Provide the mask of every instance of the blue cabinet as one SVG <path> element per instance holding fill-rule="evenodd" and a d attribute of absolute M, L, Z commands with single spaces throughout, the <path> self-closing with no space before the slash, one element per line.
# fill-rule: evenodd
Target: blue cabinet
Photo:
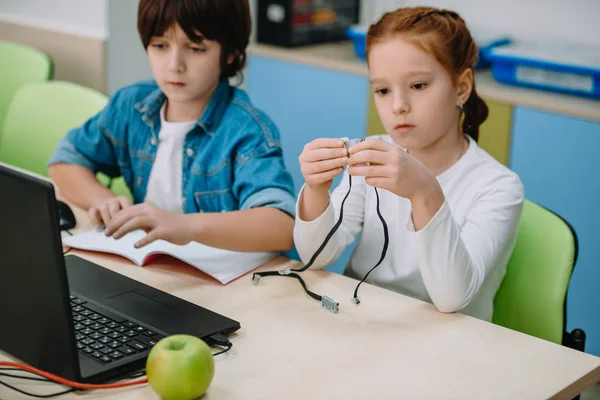
<path fill-rule="evenodd" d="M 250 56 L 246 76 L 247 81 L 246 86 L 253 103 L 272 118 L 280 131 L 286 167 L 292 175 L 297 194 L 304 182 L 298 163 L 298 158 L 305 144 L 315 139 L 323 137 L 364 137 L 366 132 L 368 107 L 367 103 L 368 81 L 367 77 L 310 66 L 257 56 Z M 349 258 L 353 246 L 350 246 L 338 261 L 327 269 L 341 273 Z"/>
<path fill-rule="evenodd" d="M 600 124 L 531 109 L 516 107 L 514 115 L 511 160 L 510 164 L 513 170 L 518 173 L 523 181 L 527 198 L 540 204 L 559 214 L 573 226 L 579 238 L 579 256 L 570 284 L 567 302 L 567 329 L 580 328 L 584 329 L 587 335 L 586 352 L 600 356 L 600 210 L 600 156 Z"/>

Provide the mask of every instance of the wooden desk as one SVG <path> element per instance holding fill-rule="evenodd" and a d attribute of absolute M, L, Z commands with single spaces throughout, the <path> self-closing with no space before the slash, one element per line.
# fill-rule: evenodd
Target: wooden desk
<path fill-rule="evenodd" d="M 242 328 L 231 338 L 233 349 L 215 359 L 215 377 L 204 400 L 267 399 L 473 399 L 569 399 L 600 380 L 600 358 L 575 351 L 459 314 L 441 314 L 433 306 L 368 284 L 360 287 L 362 303 L 358 306 L 351 304 L 350 298 L 357 281 L 324 271 L 308 271 L 303 274 L 311 290 L 338 298 L 341 311 L 336 315 L 327 312 L 305 294 L 296 280 L 266 276 L 254 287 L 249 274 L 224 287 L 190 266 L 163 257 L 143 269 L 116 256 L 74 251 L 72 252 L 109 268 L 240 321 Z M 71 393 L 62 399 L 159 399 L 147 385 L 136 388 L 91 392 L 83 396 Z M 48 393 L 57 391 L 57 386 L 23 382 L 7 378 L 0 379 L 27 390 Z M 26 398 L 0 385 L 0 399 Z M 261 269 L 277 268 L 290 261 L 280 257 Z M 76 214 L 81 222 L 86 217 L 79 209 Z M 8 357 L 0 353 L 0 360 Z"/>

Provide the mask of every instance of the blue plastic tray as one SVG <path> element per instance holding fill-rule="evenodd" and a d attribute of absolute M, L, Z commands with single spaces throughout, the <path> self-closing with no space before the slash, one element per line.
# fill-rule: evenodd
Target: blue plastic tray
<path fill-rule="evenodd" d="M 356 25 L 349 27 L 346 31 L 346 36 L 353 41 L 354 50 L 357 56 L 363 59 L 366 59 L 366 35 L 368 28 L 367 26 Z"/>
<path fill-rule="evenodd" d="M 512 42 L 511 38 L 507 35 L 496 32 L 478 28 L 471 28 L 470 30 L 473 38 L 478 47 L 479 53 L 479 57 L 475 67 L 481 69 L 490 67 L 490 62 L 488 58 L 488 55 L 492 49 L 509 44 Z"/>
<path fill-rule="evenodd" d="M 490 50 L 487 56 L 492 65 L 492 73 L 495 79 L 502 83 L 568 94 L 600 99 L 600 48 L 589 46 L 553 43 L 543 44 L 521 41 Z"/>
<path fill-rule="evenodd" d="M 472 30 L 473 37 L 479 48 L 479 58 L 475 68 L 484 68 L 489 66 L 487 55 L 491 49 L 510 43 L 512 41 L 508 36 L 495 33 L 487 32 L 484 30 Z M 346 31 L 346 36 L 353 41 L 354 49 L 357 56 L 363 59 L 366 59 L 366 35 L 368 27 L 364 25 L 355 25 L 350 27 Z"/>

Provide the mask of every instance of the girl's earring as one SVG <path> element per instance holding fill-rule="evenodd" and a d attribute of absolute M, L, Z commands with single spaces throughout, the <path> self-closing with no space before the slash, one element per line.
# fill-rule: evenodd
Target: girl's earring
<path fill-rule="evenodd" d="M 464 101 L 461 101 L 459 106 L 462 111 L 464 106 Z"/>

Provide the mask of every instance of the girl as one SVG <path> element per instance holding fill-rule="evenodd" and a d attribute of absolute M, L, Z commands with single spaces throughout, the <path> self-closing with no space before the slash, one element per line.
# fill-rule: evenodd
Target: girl
<path fill-rule="evenodd" d="M 250 31 L 250 16 L 248 0 L 140 0 L 138 14 L 138 28 L 155 80 L 137 83 L 119 90 L 102 111 L 79 128 L 69 132 L 59 145 L 50 161 L 49 174 L 65 196 L 75 204 L 88 210 L 92 222 L 96 227 L 106 226 L 105 234 L 118 238 L 135 229 L 143 229 L 148 233 L 135 247 L 140 247 L 160 238 L 181 245 L 194 240 L 210 246 L 239 251 L 285 251 L 292 247 L 294 203 L 292 178 L 284 168 L 278 130 L 267 116 L 253 107 L 246 93 L 229 85 L 228 79 L 239 74 L 245 63 Z M 95 179 L 98 170 L 111 177 L 123 175 L 132 193 L 134 205 L 127 197 L 117 197 Z M 264 220 L 270 220 L 270 229 L 264 229 Z"/>
<path fill-rule="evenodd" d="M 347 174 L 354 178 L 351 192 L 344 205 L 342 224 L 313 265 L 323 267 L 335 260 L 360 232 L 360 241 L 345 271 L 346 276 L 362 279 L 380 259 L 384 240 L 378 210 L 389 225 L 389 250 L 383 262 L 368 275 L 367 282 L 433 303 L 441 312 L 462 312 L 486 320 L 491 320 L 494 296 L 504 277 L 506 266 L 514 246 L 524 198 L 523 188 L 518 176 L 496 161 L 476 144 L 479 128 L 488 115 L 488 108 L 476 92 L 473 71 L 478 51 L 464 21 L 456 12 L 425 7 L 402 8 L 386 14 L 368 30 L 367 41 L 369 73 L 377 110 L 387 133 L 376 140 L 366 140 L 346 150 L 343 140 L 322 138 L 307 144 L 298 160 L 306 182 L 298 198 L 294 237 L 296 246 L 303 261 L 309 260 L 337 220 L 342 200 L 349 189 L 348 176 L 344 176 L 340 185 L 329 195 L 332 179 L 343 172 L 343 167 L 348 165 Z"/>

